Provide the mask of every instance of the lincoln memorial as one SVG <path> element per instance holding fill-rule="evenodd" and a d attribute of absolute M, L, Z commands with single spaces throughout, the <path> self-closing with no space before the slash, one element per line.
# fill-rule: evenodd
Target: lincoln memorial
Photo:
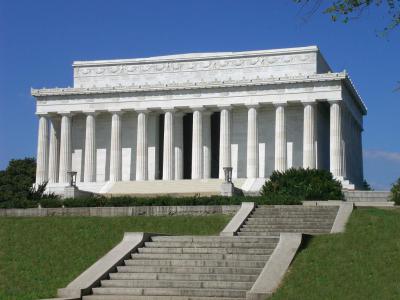
<path fill-rule="evenodd" d="M 74 61 L 73 66 L 73 87 L 32 89 L 39 123 L 36 183 L 48 182 L 48 190 L 58 192 L 68 184 L 68 171 L 77 171 L 77 186 L 83 190 L 104 193 L 112 191 L 123 194 L 130 184 L 154 189 L 168 182 L 178 181 L 195 186 L 212 182 L 221 182 L 224 167 L 232 167 L 232 178 L 244 191 L 258 190 L 274 170 L 283 171 L 292 167 L 327 169 L 348 189 L 361 188 L 363 179 L 362 144 L 363 118 L 367 111 L 347 72 L 333 72 L 316 46 L 256 51 L 183 54 L 143 58 L 90 61 Z"/>

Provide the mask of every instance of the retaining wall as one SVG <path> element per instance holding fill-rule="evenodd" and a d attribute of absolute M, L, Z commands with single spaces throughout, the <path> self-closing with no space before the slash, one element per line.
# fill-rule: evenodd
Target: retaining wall
<path fill-rule="evenodd" d="M 35 217 L 58 216 L 100 216 L 104 217 L 127 216 L 155 216 L 192 215 L 196 216 L 214 214 L 235 214 L 239 209 L 241 205 L 208 205 L 206 206 L 144 206 L 122 207 L 101 207 L 57 208 L 38 208 L 16 209 L 0 209 L 0 217 Z"/>

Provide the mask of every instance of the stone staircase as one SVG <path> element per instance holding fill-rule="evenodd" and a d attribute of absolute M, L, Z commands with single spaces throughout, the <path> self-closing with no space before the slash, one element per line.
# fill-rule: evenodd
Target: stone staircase
<path fill-rule="evenodd" d="M 101 281 L 100 286 L 92 289 L 92 294 L 83 297 L 84 300 L 208 300 L 214 299 L 233 300 L 246 299 L 246 293 L 250 291 L 279 242 L 279 236 L 281 232 L 291 232 L 313 234 L 329 233 L 331 229 L 338 211 L 338 206 L 259 206 L 250 215 L 235 236 L 154 236 L 127 259 L 113 272 L 109 274 L 108 278 Z"/>
<path fill-rule="evenodd" d="M 258 206 L 245 222 L 243 226 L 239 229 L 238 236 L 278 236 L 282 232 L 290 232 L 310 234 L 312 235 L 319 234 L 330 233 L 333 224 L 338 211 L 339 206 Z"/>
<path fill-rule="evenodd" d="M 222 179 L 206 179 L 202 180 L 174 180 L 168 181 L 164 180 L 150 181 L 122 181 L 113 183 L 108 190 L 102 193 L 115 196 L 120 195 L 143 196 L 171 195 L 169 196 L 190 196 L 198 194 L 202 196 L 220 195 L 220 188 L 223 181 Z M 236 187 L 240 188 L 246 180 L 244 179 L 235 179 L 234 183 Z"/>
<path fill-rule="evenodd" d="M 155 236 L 127 260 L 124 265 L 117 267 L 117 272 L 109 274 L 109 279 L 101 281 L 101 286 L 92 290 L 93 294 L 82 298 L 86 300 L 140 300 L 170 300 L 174 299 L 189 300 L 209 300 L 213 299 L 236 300 L 246 298 L 246 292 L 250 290 L 269 258 L 278 243 L 279 237 L 245 237 L 241 236 L 227 237 L 209 236 L 205 237 L 197 236 Z"/>

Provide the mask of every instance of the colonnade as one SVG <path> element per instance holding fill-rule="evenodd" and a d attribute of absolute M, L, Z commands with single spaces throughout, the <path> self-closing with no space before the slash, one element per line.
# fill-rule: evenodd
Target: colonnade
<path fill-rule="evenodd" d="M 71 122 L 73 113 L 60 113 L 55 116 L 47 114 L 39 114 L 39 123 L 36 182 L 68 183 L 67 171 L 71 171 L 72 165 Z M 165 109 L 164 114 L 163 151 L 163 165 L 162 180 L 178 180 L 183 178 L 183 113 L 173 109 Z M 201 107 L 192 108 L 193 115 L 191 179 L 206 179 L 211 177 L 211 112 Z M 343 177 L 344 173 L 342 141 L 342 106 L 341 101 L 332 101 L 330 105 L 330 170 L 335 177 Z M 246 172 L 247 178 L 259 178 L 258 117 L 259 105 L 247 105 L 247 165 Z M 304 110 L 303 139 L 303 168 L 316 168 L 316 102 L 303 102 Z M 111 141 L 109 165 L 109 181 L 122 181 L 122 150 L 121 145 L 122 135 L 121 116 L 124 111 L 110 111 L 111 117 Z M 148 110 L 137 110 L 136 171 L 136 180 L 148 180 Z M 85 148 L 83 182 L 96 182 L 96 111 L 86 111 Z M 287 165 L 286 103 L 276 103 L 275 108 L 275 170 L 286 171 Z M 224 178 L 223 167 L 231 167 L 231 140 L 232 106 L 227 106 L 219 106 L 220 118 L 219 164 L 219 178 Z"/>

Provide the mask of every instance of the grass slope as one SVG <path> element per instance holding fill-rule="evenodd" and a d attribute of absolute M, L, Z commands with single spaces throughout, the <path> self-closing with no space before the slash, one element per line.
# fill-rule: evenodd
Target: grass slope
<path fill-rule="evenodd" d="M 286 299 L 374 299 L 400 299 L 400 210 L 384 210 L 372 209 L 358 209 L 354 211 L 348 224 L 345 233 L 341 234 L 320 236 L 312 239 L 305 249 L 298 254 L 285 279 L 282 286 L 271 299 L 275 300 Z"/>
<path fill-rule="evenodd" d="M 119 242 L 122 238 L 124 232 L 151 232 L 186 235 L 210 235 L 219 233 L 231 217 L 223 215 L 212 215 L 199 217 L 180 216 L 168 217 L 118 217 L 112 218 L 90 217 L 56 217 L 34 218 L 0 218 L 0 299 L 35 299 L 55 296 L 57 288 L 63 287 Z"/>

